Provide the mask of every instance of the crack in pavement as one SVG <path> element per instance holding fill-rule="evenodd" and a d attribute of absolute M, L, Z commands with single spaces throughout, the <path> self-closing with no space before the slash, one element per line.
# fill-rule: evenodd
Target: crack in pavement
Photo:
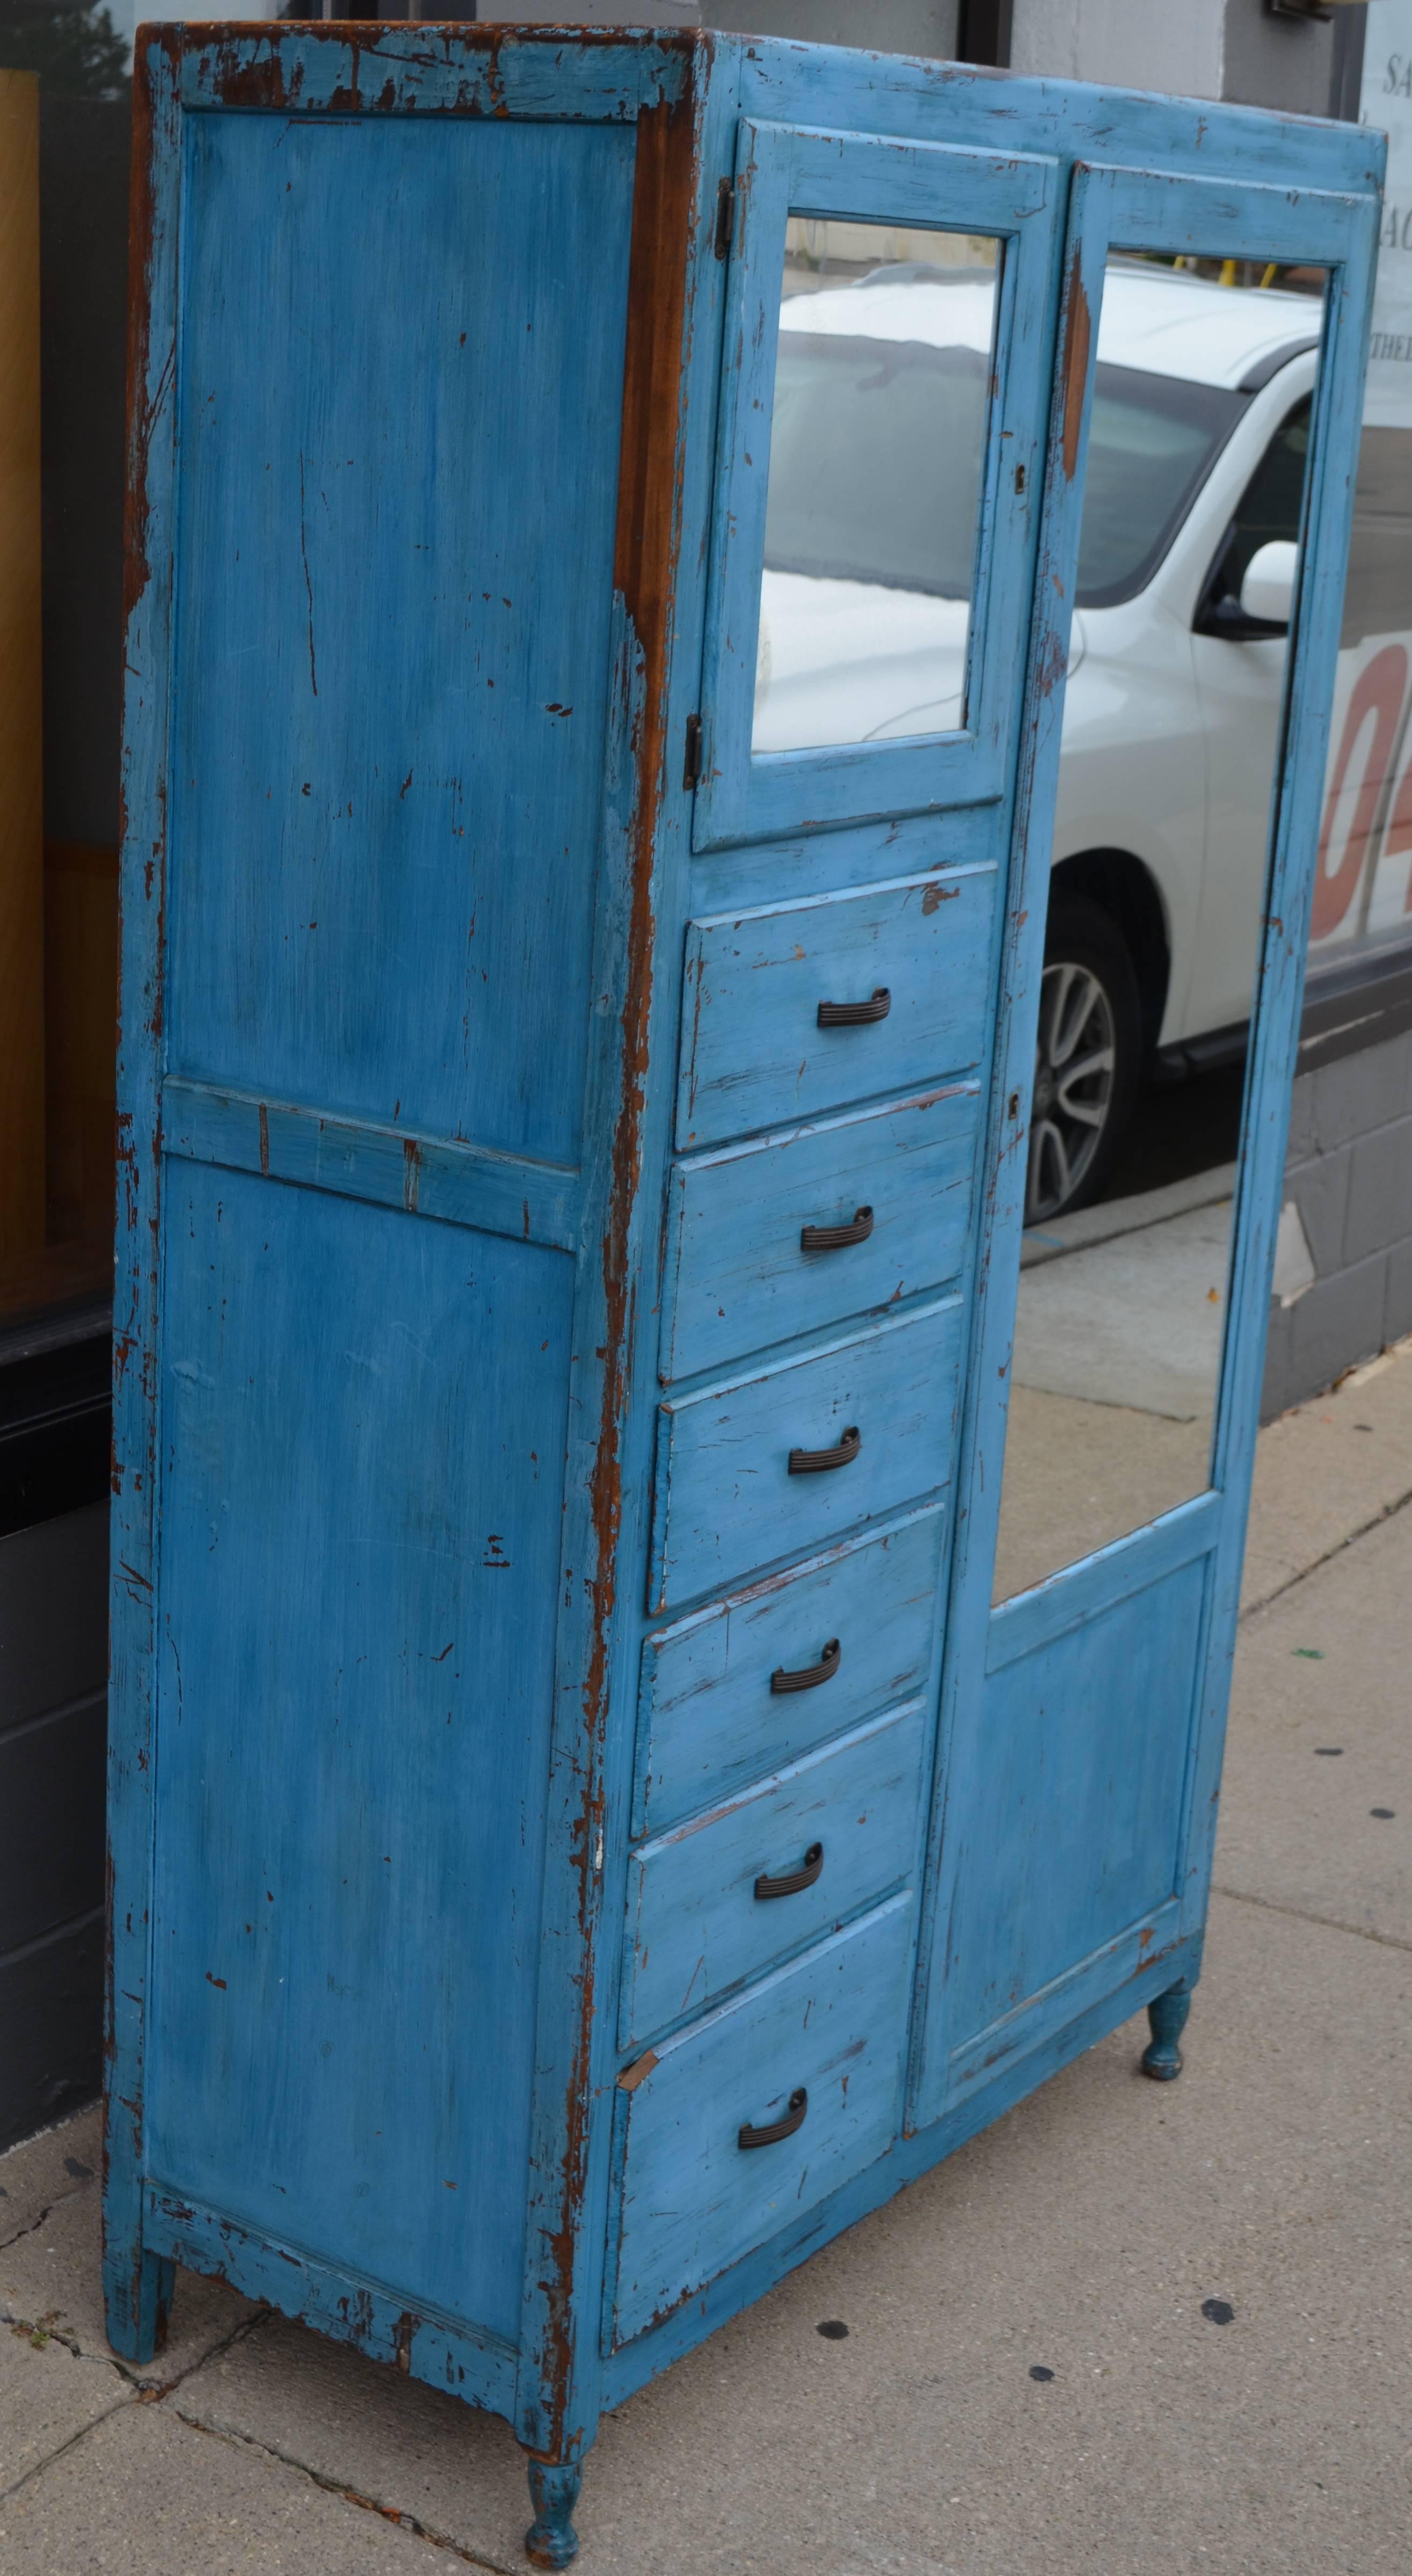
<path fill-rule="evenodd" d="M 1406 1953 L 1412 1953 L 1412 1940 L 1364 1926 L 1356 1926 L 1339 1918 L 1331 1917 L 1228 1885 L 1222 1885 L 1212 1880 L 1210 1893 L 1277 1913 L 1296 1920 L 1313 1924 Z"/>
<path fill-rule="evenodd" d="M 178 2420 L 192 2430 L 281 2462 L 321 2489 L 371 2513 L 448 2554 L 484 2576 L 520 2576 L 520 2561 L 512 2565 L 474 2554 L 448 2536 L 425 2525 L 407 2509 L 384 2504 L 344 2483 L 331 2473 L 317 2469 L 274 2444 L 233 2427 L 192 2417 L 178 2406 L 172 2410 Z"/>
<path fill-rule="evenodd" d="M 1265 1595 L 1241 1608 L 1238 1623 L 1242 1626 L 1257 1614 L 1283 1598 L 1300 1584 L 1412 1504 L 1412 1487 L 1407 1492 L 1384 1506 L 1368 1520 Z"/>

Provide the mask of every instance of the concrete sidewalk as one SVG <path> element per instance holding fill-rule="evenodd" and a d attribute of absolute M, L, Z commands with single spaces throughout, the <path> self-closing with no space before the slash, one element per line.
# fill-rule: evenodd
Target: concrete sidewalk
<path fill-rule="evenodd" d="M 1373 1366 L 1262 1434 L 1210 1937 L 1180 2085 L 1157 2089 L 1135 2072 L 1146 2023 L 1120 2031 L 891 2206 L 826 2250 L 602 2427 L 578 2516 L 588 2576 L 1104 2576 L 1401 2576 L 1412 2560 L 1409 2005 L 1412 2001 L 1412 1747 L 1406 1715 L 1412 1610 L 1412 1353 Z M 115 2366 L 103 2339 L 97 2276 L 97 2120 L 86 2114 L 0 2160 L 0 2569 L 7 2576 L 355 2576 L 381 2569 L 431 2576 L 450 2559 L 520 2575 L 527 2501 L 520 2457 L 506 2428 L 192 2278 L 180 2275 L 169 2349 L 147 2373 Z"/>

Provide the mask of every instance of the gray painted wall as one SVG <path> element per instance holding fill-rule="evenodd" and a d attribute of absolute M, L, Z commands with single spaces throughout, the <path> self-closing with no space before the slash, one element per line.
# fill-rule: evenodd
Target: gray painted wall
<path fill-rule="evenodd" d="M 1262 1410 L 1265 1419 L 1327 1388 L 1343 1370 L 1412 1330 L 1412 1032 L 1403 1034 L 1296 1077 L 1286 1181 L 1286 1203 L 1296 1207 L 1316 1279 L 1289 1304 L 1272 1303 Z"/>
<path fill-rule="evenodd" d="M 1329 113 L 1334 49 L 1334 22 L 1275 16 L 1261 0 L 1118 0 L 1013 0 L 1011 68 L 1028 73 L 1057 75 L 1230 100 L 1318 115 Z"/>

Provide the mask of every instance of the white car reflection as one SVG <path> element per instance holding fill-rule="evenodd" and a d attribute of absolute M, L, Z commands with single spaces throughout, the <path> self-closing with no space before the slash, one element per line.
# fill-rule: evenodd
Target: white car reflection
<path fill-rule="evenodd" d="M 1141 1080 L 1238 1059 L 1249 1017 L 1285 646 L 1321 310 L 1313 294 L 1218 284 L 1156 265 L 1115 260 L 1105 283 L 1064 730 L 1030 1167 L 1030 1222 L 1081 1205 L 1100 1193 Z M 991 273 L 911 264 L 787 299 L 782 309 L 753 731 L 755 753 L 950 731 L 963 724 L 969 609 L 993 305 Z"/>

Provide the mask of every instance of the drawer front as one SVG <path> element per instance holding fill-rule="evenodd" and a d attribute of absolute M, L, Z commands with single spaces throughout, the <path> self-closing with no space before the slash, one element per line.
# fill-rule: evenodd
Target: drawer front
<path fill-rule="evenodd" d="M 945 1514 L 935 1507 L 867 1540 L 850 1542 L 801 1569 L 730 1597 L 677 1626 L 646 1639 L 643 1657 L 634 1835 L 656 1835 L 924 1687 L 927 1678 Z M 836 1641 L 840 1651 L 825 1680 L 810 1688 L 775 1691 L 771 1676 L 818 1670 L 827 1645 Z"/>
<path fill-rule="evenodd" d="M 660 1407 L 650 1612 L 728 1586 L 764 1563 L 820 1545 L 850 1527 L 941 1489 L 951 1474 L 961 1326 L 960 1300 L 952 1297 L 907 1318 L 881 1325 L 807 1356 Z M 792 1473 L 790 1454 L 818 1455 L 846 1445 L 856 1431 L 856 1454 L 832 1469 Z"/>
<path fill-rule="evenodd" d="M 925 1705 L 917 1700 L 814 1754 L 733 1801 L 637 1851 L 630 1862 L 620 2039 L 625 2048 L 643 2043 L 857 1914 L 914 1874 L 925 1737 Z"/>
<path fill-rule="evenodd" d="M 969 1085 L 915 1095 L 905 1101 L 676 1165 L 669 1184 L 670 1221 L 660 1371 L 667 1383 L 952 1280 L 962 1267 L 970 1216 L 979 1093 Z M 845 1226 L 865 1211 L 869 1229 L 863 1239 L 837 1246 L 805 1247 L 804 1229 Z"/>
<path fill-rule="evenodd" d="M 620 2092 L 616 2158 L 619 2206 L 612 2342 L 623 2343 L 887 2152 L 901 2122 L 913 1903 L 909 1893 L 892 1901 L 627 2071 L 632 2086 Z M 742 2149 L 738 2131 L 784 2119 L 797 2089 L 808 2095 L 802 2124 L 778 2143 Z"/>
<path fill-rule="evenodd" d="M 989 866 L 899 880 L 851 893 L 694 921 L 688 927 L 676 1144 L 681 1151 L 783 1124 L 861 1099 L 929 1084 L 979 1062 L 986 1029 L 995 870 Z M 881 989 L 890 996 L 886 1016 L 862 1024 L 819 1026 L 819 1004 L 862 1004 Z"/>

